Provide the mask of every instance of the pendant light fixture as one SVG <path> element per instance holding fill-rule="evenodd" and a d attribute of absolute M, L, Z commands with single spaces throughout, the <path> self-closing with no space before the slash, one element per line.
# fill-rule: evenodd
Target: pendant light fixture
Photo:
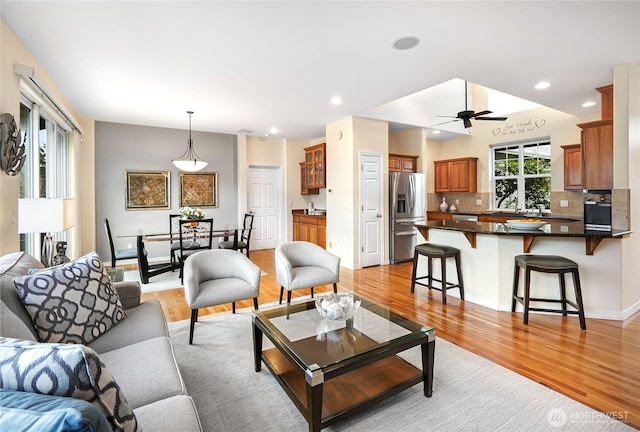
<path fill-rule="evenodd" d="M 172 163 L 179 169 L 183 171 L 192 172 L 198 171 L 206 167 L 208 163 L 200 159 L 196 154 L 193 148 L 193 143 L 191 135 L 191 116 L 193 113 L 193 111 L 187 111 L 189 118 L 189 136 L 187 150 L 178 159 L 172 160 Z"/>

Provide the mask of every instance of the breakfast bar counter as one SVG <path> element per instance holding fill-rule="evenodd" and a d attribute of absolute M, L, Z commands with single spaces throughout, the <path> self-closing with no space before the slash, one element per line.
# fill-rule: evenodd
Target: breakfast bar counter
<path fill-rule="evenodd" d="M 529 253 L 535 239 L 548 237 L 585 238 L 586 255 L 592 255 L 602 240 L 608 238 L 620 238 L 631 233 L 630 231 L 620 230 L 604 231 L 586 230 L 582 221 L 558 222 L 549 221 L 539 228 L 531 229 L 514 229 L 507 223 L 480 222 L 459 220 L 431 220 L 424 224 L 415 225 L 427 242 L 429 240 L 429 229 L 438 229 L 462 232 L 469 242 L 472 248 L 476 248 L 477 234 L 484 234 L 522 237 L 524 253 Z M 533 222 L 530 218 L 526 222 Z"/>
<path fill-rule="evenodd" d="M 507 223 L 480 222 L 460 220 L 431 220 L 416 226 L 425 241 L 454 247 L 460 250 L 462 271 L 465 289 L 465 302 L 471 302 L 497 310 L 510 311 L 511 307 L 514 261 L 515 256 L 525 253 L 563 256 L 579 264 L 585 313 L 587 317 L 621 320 L 633 313 L 635 308 L 622 308 L 625 284 L 621 267 L 623 250 L 627 247 L 631 232 L 619 230 L 607 231 L 585 231 L 583 221 L 546 221 L 540 228 L 523 230 L 513 228 Z M 540 298 L 554 298 L 558 296 L 558 281 L 556 275 L 535 272 L 532 276 L 532 284 L 538 288 Z M 426 274 L 427 259 L 418 260 L 418 274 Z M 457 270 L 450 259 L 447 265 L 447 273 L 455 275 Z M 416 289 L 416 297 L 429 295 L 427 290 Z M 454 290 L 447 296 L 458 297 L 458 293 Z M 435 277 L 439 276 L 438 266 L 434 266 Z"/>

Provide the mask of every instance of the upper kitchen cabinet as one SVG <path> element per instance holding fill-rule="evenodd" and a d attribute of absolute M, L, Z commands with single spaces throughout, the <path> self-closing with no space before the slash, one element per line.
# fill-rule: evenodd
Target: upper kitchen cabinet
<path fill-rule="evenodd" d="M 596 88 L 601 94 L 601 120 L 578 124 L 581 129 L 582 175 L 582 185 L 585 190 L 613 190 L 613 85 Z"/>
<path fill-rule="evenodd" d="M 300 164 L 301 178 L 301 192 L 300 190 L 301 195 L 318 195 L 319 193 L 319 189 L 315 188 L 308 188 L 306 182 L 307 178 L 306 173 L 307 172 L 306 168 L 307 164 L 305 162 L 301 162 Z"/>
<path fill-rule="evenodd" d="M 325 152 L 326 146 L 325 142 L 304 149 L 305 153 L 305 179 L 304 179 L 306 188 L 313 189 L 325 188 L 326 182 L 326 156 Z"/>
<path fill-rule="evenodd" d="M 418 156 L 403 155 L 397 154 L 389 154 L 388 160 L 389 168 L 389 172 L 417 172 L 417 160 Z"/>
<path fill-rule="evenodd" d="M 597 121 L 579 124 L 577 125 L 582 129 L 581 136 L 582 156 L 583 188 L 589 190 L 609 190 L 613 189 L 613 120 L 600 120 Z"/>
<path fill-rule="evenodd" d="M 477 192 L 477 158 L 473 157 L 467 157 L 465 158 L 452 159 L 446 160 L 434 161 L 435 183 L 435 192 Z"/>
<path fill-rule="evenodd" d="M 582 158 L 581 144 L 573 144 L 571 145 L 560 146 L 564 149 L 564 190 L 583 190 Z"/>

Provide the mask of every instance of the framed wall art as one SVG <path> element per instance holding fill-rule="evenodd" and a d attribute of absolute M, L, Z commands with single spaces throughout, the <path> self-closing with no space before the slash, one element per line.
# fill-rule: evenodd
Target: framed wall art
<path fill-rule="evenodd" d="M 190 173 L 180 172 L 180 207 L 187 206 L 194 207 L 211 208 L 218 207 L 218 181 L 216 172 L 208 172 Z"/>
<path fill-rule="evenodd" d="M 128 170 L 125 172 L 126 182 L 126 210 L 139 210 L 170 209 L 170 171 L 142 171 Z"/>

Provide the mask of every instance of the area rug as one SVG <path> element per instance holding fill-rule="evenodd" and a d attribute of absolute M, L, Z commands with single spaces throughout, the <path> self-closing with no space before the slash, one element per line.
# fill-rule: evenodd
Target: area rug
<path fill-rule="evenodd" d="M 376 405 L 371 409 L 322 430 L 351 432 L 394 431 L 416 432 L 425 431 L 631 431 L 633 428 L 444 340 L 437 337 L 435 356 L 435 374 L 433 396 L 427 399 L 422 392 L 422 385 L 417 385 Z M 194 400 L 205 432 L 220 431 L 230 432 L 237 431 L 276 432 L 309 430 L 306 421 L 265 366 L 260 373 L 254 371 L 250 309 L 244 309 L 235 314 L 221 313 L 200 318 L 195 328 L 194 345 L 188 345 L 189 321 L 170 323 L 169 327 L 177 360 L 189 394 Z M 402 356 L 416 366 L 420 365 L 420 350 L 415 348 L 404 352 Z"/>
<path fill-rule="evenodd" d="M 136 281 L 140 282 L 142 291 L 143 293 L 147 293 L 173 289 L 182 288 L 183 285 L 180 279 L 178 270 L 161 274 L 153 277 L 149 279 L 149 283 L 145 284 L 142 284 L 138 270 L 124 271 L 124 281 Z M 261 277 L 267 276 L 269 274 L 263 271 L 262 270 Z"/>
<path fill-rule="evenodd" d="M 142 291 L 143 293 L 147 293 L 167 290 L 180 288 L 184 287 L 180 279 L 178 270 L 161 274 L 153 277 L 149 279 L 149 283 L 145 284 L 142 284 L 138 270 L 132 270 L 130 271 L 125 271 L 124 276 L 124 281 L 135 281 L 140 282 Z"/>

